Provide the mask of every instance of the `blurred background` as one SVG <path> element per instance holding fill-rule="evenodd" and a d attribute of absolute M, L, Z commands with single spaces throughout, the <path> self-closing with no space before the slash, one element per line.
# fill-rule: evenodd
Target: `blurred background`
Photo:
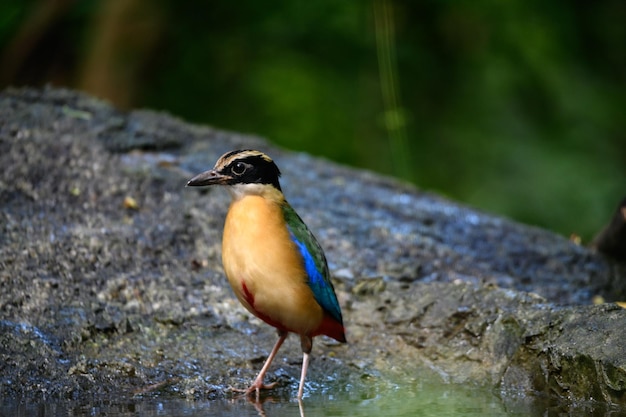
<path fill-rule="evenodd" d="M 166 111 L 189 121 L 262 136 L 279 145 L 401 178 L 474 207 L 556 231 L 566 236 L 579 235 L 585 244 L 608 220 L 626 191 L 626 4 L 623 0 L 583 1 L 510 0 L 506 1 L 468 0 L 449 1 L 337 0 L 212 1 L 200 0 L 3 0 L 0 4 L 0 87 L 53 85 L 79 89 L 105 99 L 122 109 L 142 107 Z"/>

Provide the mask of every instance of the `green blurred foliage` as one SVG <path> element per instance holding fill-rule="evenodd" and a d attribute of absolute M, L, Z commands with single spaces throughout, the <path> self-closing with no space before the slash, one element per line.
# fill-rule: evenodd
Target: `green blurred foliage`
<path fill-rule="evenodd" d="M 502 2 L 483 0 L 384 1 L 279 0 L 268 1 L 133 0 L 140 11 L 132 18 L 141 20 L 141 10 L 159 11 L 158 46 L 147 52 L 127 46 L 116 66 L 131 58 L 142 63 L 132 77 L 132 100 L 125 105 L 163 109 L 188 120 L 263 136 L 278 144 L 399 177 L 484 210 L 502 214 L 565 234 L 576 233 L 588 240 L 607 222 L 618 202 L 626 195 L 626 1 L 610 0 L 600 2 L 517 0 Z M 40 85 L 50 82 L 80 89 L 84 58 L 93 53 L 94 23 L 106 0 L 74 1 L 25 57 L 20 71 L 4 83 Z M 392 18 L 384 22 L 391 31 L 392 60 L 388 63 L 398 91 L 396 104 L 385 103 L 379 68 L 376 21 L 382 3 L 392 8 Z M 42 0 L 9 0 L 0 4 L 0 48 L 6 48 Z M 393 131 L 406 138 L 406 151 L 394 152 Z M 131 88 L 120 81 L 118 89 Z"/>

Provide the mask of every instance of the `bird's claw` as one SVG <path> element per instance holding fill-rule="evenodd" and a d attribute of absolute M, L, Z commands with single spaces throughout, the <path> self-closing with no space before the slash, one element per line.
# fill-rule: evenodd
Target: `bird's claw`
<path fill-rule="evenodd" d="M 258 400 L 261 390 L 267 390 L 272 389 L 276 386 L 277 382 L 274 382 L 269 384 L 265 384 L 261 382 L 255 382 L 251 386 L 245 389 L 241 389 L 233 387 L 230 387 L 230 390 L 234 392 L 246 394 L 244 395 L 249 396 L 255 394 Z"/>

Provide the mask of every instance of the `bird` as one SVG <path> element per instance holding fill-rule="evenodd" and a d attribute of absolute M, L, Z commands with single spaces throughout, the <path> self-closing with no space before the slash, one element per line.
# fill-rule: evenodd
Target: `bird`
<path fill-rule="evenodd" d="M 324 335 L 346 344 L 346 338 L 341 309 L 332 283 L 324 251 L 312 233 L 284 196 L 279 181 L 281 173 L 274 161 L 263 152 L 250 149 L 240 149 L 227 152 L 218 159 L 214 167 L 195 176 L 188 181 L 187 186 L 226 186 L 231 196 L 231 202 L 225 219 L 222 241 L 222 261 L 225 273 L 236 297 L 250 313 L 278 330 L 278 339 L 255 380 L 244 392 L 248 395 L 255 393 L 258 400 L 260 390 L 273 388 L 276 383 L 266 385 L 263 380 L 271 364 L 290 332 L 300 336 L 303 358 L 297 399 L 302 400 L 305 381 L 314 337 Z"/>

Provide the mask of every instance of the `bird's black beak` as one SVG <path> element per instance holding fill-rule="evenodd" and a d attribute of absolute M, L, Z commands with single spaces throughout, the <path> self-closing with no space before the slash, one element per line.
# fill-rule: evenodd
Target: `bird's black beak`
<path fill-rule="evenodd" d="M 188 181 L 187 186 L 200 186 L 219 185 L 223 185 L 228 184 L 229 180 L 231 180 L 231 176 L 224 175 L 219 173 L 213 169 L 200 173 Z"/>

